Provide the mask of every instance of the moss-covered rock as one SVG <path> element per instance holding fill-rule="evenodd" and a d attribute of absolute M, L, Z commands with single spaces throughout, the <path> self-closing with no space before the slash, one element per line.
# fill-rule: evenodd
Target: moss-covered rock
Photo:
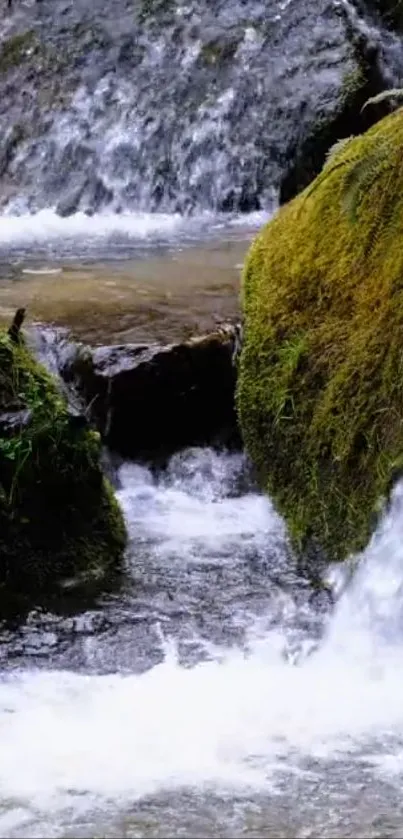
<path fill-rule="evenodd" d="M 7 334 L 0 331 L 0 595 L 45 589 L 68 578 L 100 578 L 122 555 L 125 543 L 125 529 L 121 513 L 110 486 L 104 477 L 100 465 L 100 437 L 76 417 L 72 416 L 53 379 L 33 358 L 23 343 L 13 342 Z"/>
<path fill-rule="evenodd" d="M 288 523 L 294 539 L 301 548 L 312 542 L 324 548 L 328 556 L 340 559 L 365 545 L 382 501 L 403 464 L 403 108 L 372 127 L 365 135 L 352 139 L 335 154 L 316 183 L 282 209 L 262 231 L 250 249 L 243 275 L 244 343 L 240 361 L 237 404 L 246 447 L 260 470 L 261 478 Z"/>

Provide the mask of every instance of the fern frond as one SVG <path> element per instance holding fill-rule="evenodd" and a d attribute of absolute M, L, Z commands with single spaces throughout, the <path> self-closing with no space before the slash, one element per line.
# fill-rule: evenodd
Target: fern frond
<path fill-rule="evenodd" d="M 346 174 L 344 179 L 341 200 L 342 207 L 349 217 L 351 221 L 355 222 L 362 197 L 366 194 L 382 171 L 390 167 L 389 157 L 390 149 L 387 145 L 376 149 L 373 153 L 366 156 L 358 160 Z"/>
<path fill-rule="evenodd" d="M 331 146 L 328 151 L 326 155 L 324 164 L 322 169 L 325 169 L 333 160 L 336 155 L 345 148 L 348 143 L 353 139 L 354 135 L 350 135 L 350 136 L 340 139 Z"/>
<path fill-rule="evenodd" d="M 326 167 L 317 177 L 307 189 L 305 193 L 305 198 L 303 203 L 311 196 L 322 183 L 324 181 L 335 171 L 342 167 L 347 165 L 351 161 L 347 160 L 337 161 L 333 166 Z"/>
<path fill-rule="evenodd" d="M 403 100 L 403 88 L 393 88 L 384 91 L 368 99 L 361 108 L 361 113 L 367 106 L 371 105 L 378 104 L 389 99 Z"/>

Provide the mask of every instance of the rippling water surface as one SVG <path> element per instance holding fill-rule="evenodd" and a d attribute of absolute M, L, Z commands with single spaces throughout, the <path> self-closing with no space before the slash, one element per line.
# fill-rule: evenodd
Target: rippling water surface
<path fill-rule="evenodd" d="M 75 612 L 32 612 L 21 625 L 4 628 L 1 638 L 2 675 L 0 689 L 0 833 L 14 836 L 302 836 L 403 836 L 403 811 L 400 792 L 403 769 L 403 611 L 402 488 L 397 488 L 392 507 L 333 611 L 296 577 L 283 526 L 268 500 L 256 492 L 245 457 L 196 449 L 174 456 L 166 470 L 157 474 L 130 462 L 118 466 L 118 494 L 128 522 L 131 540 L 122 587 Z M 343 582 L 334 575 L 335 590 Z"/>

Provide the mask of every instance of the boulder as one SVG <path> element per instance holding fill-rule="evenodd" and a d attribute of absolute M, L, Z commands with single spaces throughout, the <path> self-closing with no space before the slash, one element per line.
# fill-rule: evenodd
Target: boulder
<path fill-rule="evenodd" d="M 382 62 L 381 42 L 371 41 L 366 33 L 359 33 L 350 26 L 348 31 L 356 61 L 356 68 L 345 76 L 343 85 L 340 90 L 336 106 L 331 116 L 324 117 L 319 111 L 312 123 L 311 128 L 300 143 L 296 144 L 291 161 L 280 181 L 279 202 L 283 204 L 292 199 L 308 185 L 321 170 L 330 147 L 336 142 L 343 138 L 362 133 L 390 112 L 391 106 L 388 100 L 364 109 L 363 107 L 370 97 L 374 97 L 388 87 L 385 77 L 385 69 Z"/>
<path fill-rule="evenodd" d="M 301 550 L 309 545 L 324 550 L 328 558 L 341 559 L 365 547 L 382 505 L 403 466 L 403 242 L 403 109 L 397 110 L 358 138 L 353 138 L 335 152 L 318 178 L 302 194 L 283 207 L 254 241 L 247 257 L 242 282 L 244 330 L 237 391 L 237 407 L 246 448 L 258 468 L 262 483 L 287 521 L 295 545 Z"/>
<path fill-rule="evenodd" d="M 99 580 L 122 558 L 126 536 L 122 515 L 109 484 L 104 477 L 100 465 L 101 446 L 99 434 L 89 429 L 86 419 L 70 408 L 60 392 L 55 380 L 32 356 L 22 337 L 0 332 L 0 601 L 9 603 L 16 594 L 36 598 L 41 593 L 47 593 L 69 580 L 70 586 Z"/>
<path fill-rule="evenodd" d="M 102 347 L 91 349 L 81 345 L 66 344 L 63 350 L 59 347 L 59 371 L 69 385 L 74 384 L 85 404 L 88 417 L 95 425 L 110 448 L 124 456 L 152 459 L 189 445 L 204 444 L 218 444 L 235 445 L 240 442 L 237 427 L 234 399 L 236 376 L 235 356 L 239 330 L 235 327 L 229 326 L 213 334 L 195 338 L 184 343 L 167 345 L 127 345 Z"/>
<path fill-rule="evenodd" d="M 403 3 L 399 0 L 362 0 L 362 5 L 368 9 L 372 13 L 380 17 L 387 26 L 394 29 L 398 32 L 403 32 Z"/>

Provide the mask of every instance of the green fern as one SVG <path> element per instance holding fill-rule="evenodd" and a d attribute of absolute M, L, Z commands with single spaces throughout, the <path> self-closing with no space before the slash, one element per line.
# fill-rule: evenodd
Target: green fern
<path fill-rule="evenodd" d="M 352 223 L 357 221 L 362 200 L 382 173 L 389 168 L 393 168 L 393 161 L 391 160 L 392 144 L 383 144 L 376 147 L 374 151 L 363 158 L 355 155 L 346 153 L 346 148 L 355 137 L 351 136 L 338 140 L 328 151 L 322 171 L 305 193 L 305 197 L 309 198 L 323 182 L 342 167 L 347 167 L 341 195 L 341 205 Z M 383 91 L 365 102 L 362 110 L 368 106 L 380 103 L 386 100 L 403 100 L 403 88 L 395 88 Z M 387 196 L 383 196 L 379 207 L 374 208 L 374 219 L 378 219 L 380 212 L 386 210 Z M 341 160 L 338 155 L 341 151 L 345 152 Z M 373 231 L 373 241 L 376 237 L 376 231 Z"/>
<path fill-rule="evenodd" d="M 391 89 L 385 90 L 378 94 L 370 98 L 366 101 L 362 107 L 361 112 L 370 105 L 373 105 L 381 103 L 387 100 L 394 99 L 398 101 L 403 100 L 403 88 L 393 88 Z"/>
<path fill-rule="evenodd" d="M 331 146 L 326 155 L 323 170 L 331 163 L 335 160 L 334 159 L 338 153 L 345 149 L 346 145 L 355 137 L 351 134 L 350 136 L 340 139 Z"/>
<path fill-rule="evenodd" d="M 349 169 L 344 178 L 341 199 L 342 208 L 347 214 L 352 222 L 356 222 L 361 201 L 365 195 L 371 188 L 381 172 L 390 167 L 390 149 L 387 144 L 378 148 L 372 153 L 363 158 L 358 159 L 354 165 Z"/>

